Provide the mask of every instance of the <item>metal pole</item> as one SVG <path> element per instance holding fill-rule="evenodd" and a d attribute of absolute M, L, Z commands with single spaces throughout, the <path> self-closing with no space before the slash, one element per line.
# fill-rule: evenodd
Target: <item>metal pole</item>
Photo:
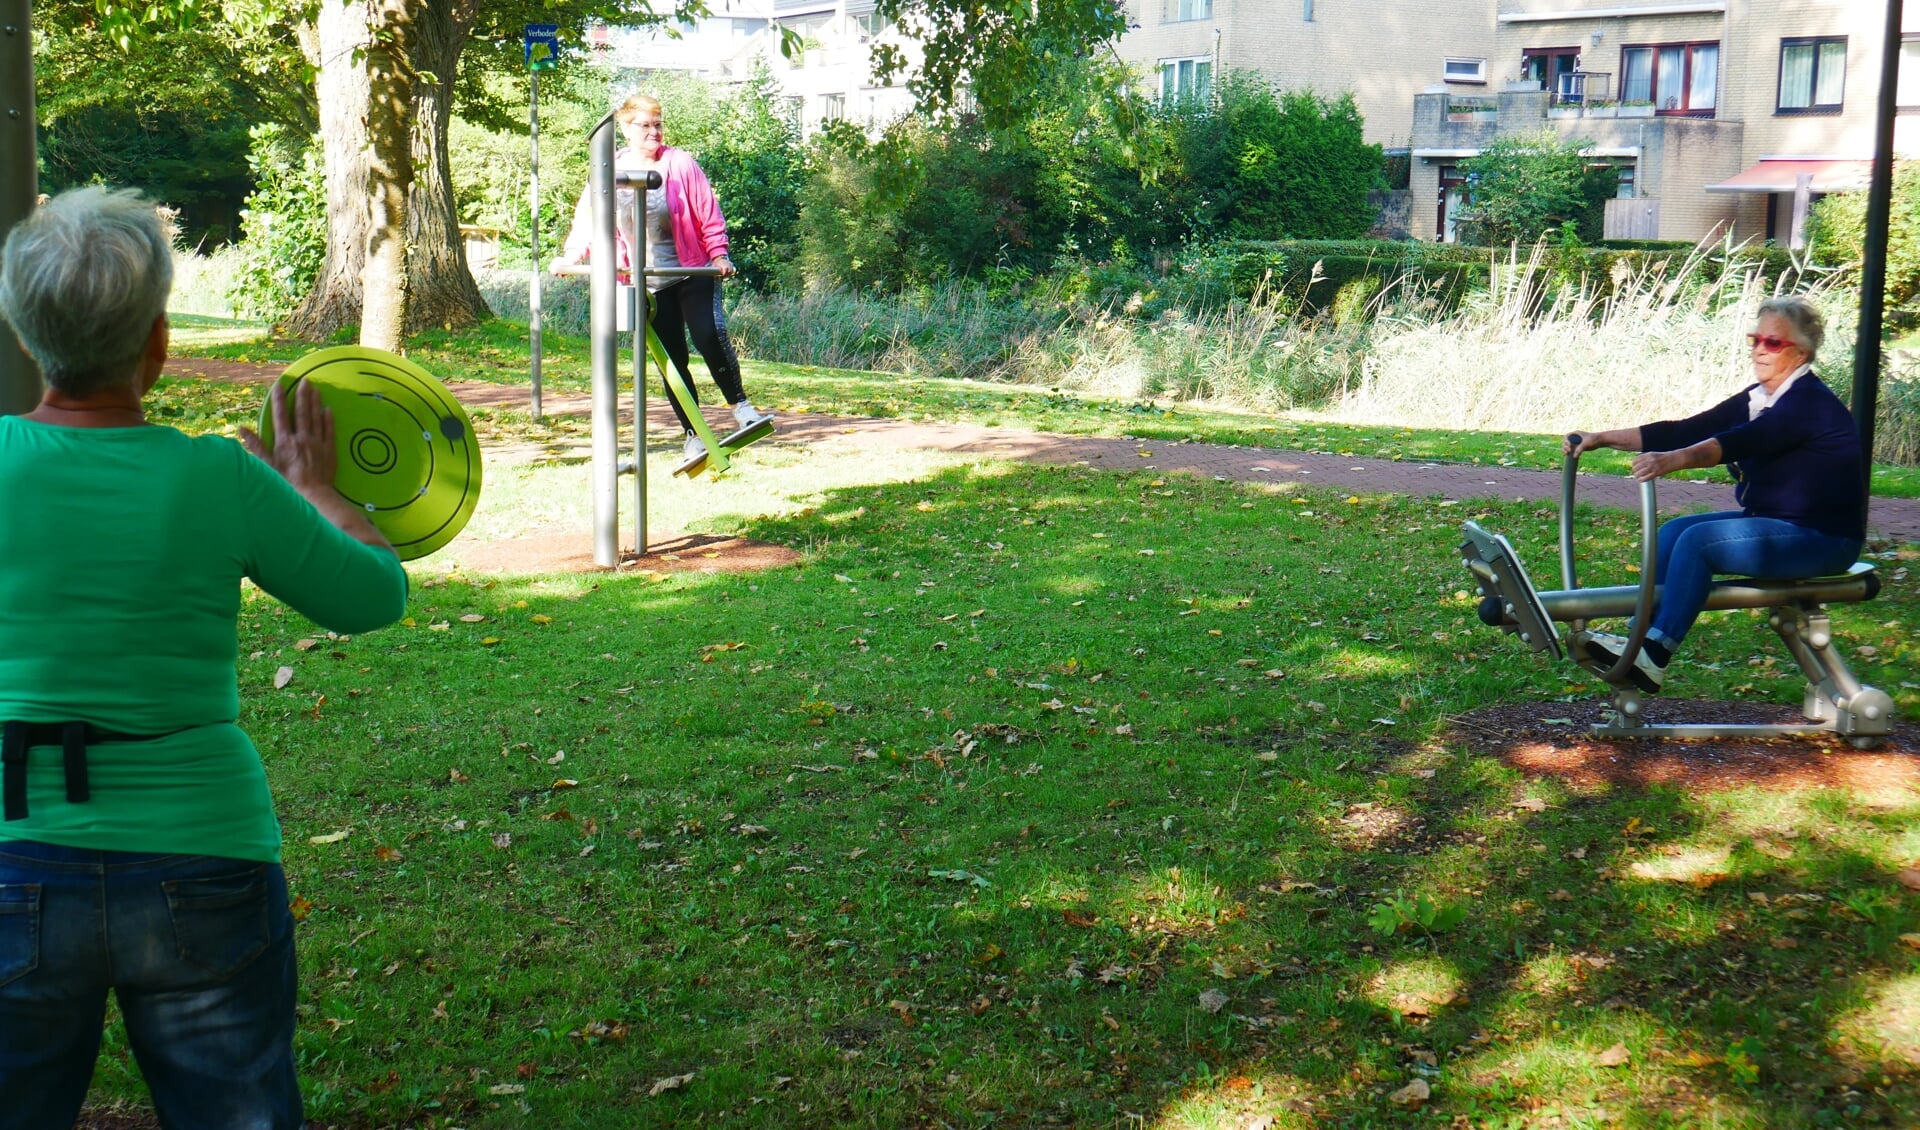
<path fill-rule="evenodd" d="M 1864 454 L 1863 469 L 1870 493 L 1878 389 L 1893 167 L 1893 137 L 1902 28 L 1903 0 L 1887 0 L 1881 57 L 1873 165 L 1866 214 L 1860 302 L 1851 403 Z"/>
<path fill-rule="evenodd" d="M 529 294 L 530 375 L 531 417 L 536 422 L 543 420 L 541 367 L 542 363 L 543 273 L 540 245 L 538 72 L 530 71 L 530 184 L 529 193 L 531 224 L 530 246 L 532 263 Z"/>
<path fill-rule="evenodd" d="M 36 119 L 30 22 L 30 0 L 0 0 L 0 241 L 34 209 L 37 195 Z M 36 366 L 20 348 L 11 328 L 0 320 L 0 415 L 28 412 L 39 402 L 42 385 Z"/>
<path fill-rule="evenodd" d="M 640 251 L 640 268 L 634 272 L 633 358 L 635 435 L 633 460 L 636 489 L 636 555 L 643 558 L 649 553 L 648 530 L 648 470 L 646 462 L 646 368 L 648 351 L 646 347 L 650 317 L 647 283 L 647 269 L 651 267 L 651 253 L 649 199 L 645 182 L 635 186 L 636 238 Z"/>
<path fill-rule="evenodd" d="M 592 225 L 590 276 L 590 340 L 594 562 L 601 567 L 615 567 L 618 559 L 618 508 L 617 323 L 615 305 L 617 297 L 614 190 L 614 116 L 610 112 L 590 134 L 590 190 Z"/>

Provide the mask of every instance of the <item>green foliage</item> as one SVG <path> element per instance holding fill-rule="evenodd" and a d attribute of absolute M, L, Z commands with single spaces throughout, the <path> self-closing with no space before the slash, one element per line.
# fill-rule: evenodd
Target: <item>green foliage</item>
<path fill-rule="evenodd" d="M 1221 84 L 1219 113 L 1225 123 L 1229 205 L 1226 233 L 1237 238 L 1355 238 L 1365 234 L 1374 217 L 1366 196 L 1382 173 L 1381 147 L 1363 142 L 1361 117 L 1351 94 L 1331 101 L 1303 89 L 1276 95 L 1263 79 L 1246 72 L 1234 72 Z"/>
<path fill-rule="evenodd" d="M 1886 258 L 1885 297 L 1889 309 L 1899 312 L 1901 321 L 1910 323 L 1920 317 L 1920 163 L 1896 162 L 1892 191 Z M 1828 194 L 1814 205 L 1807 231 L 1810 252 L 1818 264 L 1857 271 L 1864 253 L 1866 192 Z"/>
<path fill-rule="evenodd" d="M 1390 937 L 1403 930 L 1417 930 L 1429 934 L 1446 932 L 1460 925 L 1467 919 L 1469 908 L 1463 903 L 1438 903 L 1424 892 L 1413 896 L 1395 895 L 1373 906 L 1367 921 L 1377 934 Z"/>
<path fill-rule="evenodd" d="M 321 150 L 317 138 L 298 138 L 279 126 L 268 124 L 253 127 L 248 161 L 256 183 L 242 211 L 243 238 L 239 246 L 242 258 L 229 299 L 240 316 L 274 320 L 288 314 L 310 291 L 324 258 L 327 229 Z"/>
<path fill-rule="evenodd" d="M 877 11 L 922 45 L 923 55 L 915 61 L 891 41 L 878 42 L 872 49 L 875 78 L 884 84 L 904 75 L 919 104 L 932 114 L 944 116 L 966 99 L 994 126 L 1010 126 L 1027 116 L 1034 91 L 1048 86 L 1053 76 L 1117 39 L 1126 28 L 1126 11 L 1117 0 L 1045 0 L 1041 3 L 981 4 L 973 0 L 879 0 Z"/>
<path fill-rule="evenodd" d="M 1604 174 L 1592 174 L 1581 152 L 1589 142 L 1563 139 L 1550 132 L 1527 136 L 1502 136 L 1487 146 L 1478 156 L 1466 159 L 1460 166 L 1470 181 L 1469 197 L 1460 219 L 1462 239 L 1485 245 L 1530 244 L 1561 224 L 1578 223 L 1591 211 L 1604 183 Z"/>
<path fill-rule="evenodd" d="M 689 143 L 711 181 L 727 219 L 733 259 L 748 284 L 764 286 L 774 282 L 795 253 L 801 197 L 807 182 L 807 161 L 793 117 L 786 111 L 780 86 L 763 64 L 756 64 L 749 78 L 718 104 L 713 125 L 705 137 Z"/>

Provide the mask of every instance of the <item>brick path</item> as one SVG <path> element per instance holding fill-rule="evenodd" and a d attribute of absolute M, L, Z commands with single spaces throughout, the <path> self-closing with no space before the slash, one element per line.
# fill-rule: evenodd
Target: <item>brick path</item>
<path fill-rule="evenodd" d="M 965 424 L 939 424 L 893 419 L 786 413 L 780 416 L 777 435 L 765 442 L 839 444 L 875 451 L 925 449 L 994 456 L 1040 463 L 1202 474 L 1238 481 L 1291 482 L 1355 492 L 1388 492 L 1439 498 L 1560 501 L 1561 475 L 1557 472 L 1477 465 L 1422 464 L 1281 449 L 1051 434 Z M 1868 522 L 1874 537 L 1920 543 L 1920 499 L 1874 498 Z M 1731 507 L 1730 486 L 1662 480 L 1657 491 L 1662 513 L 1683 511 L 1698 506 Z M 270 380 L 281 370 L 276 366 L 178 358 L 168 363 L 171 374 L 229 380 Z M 1639 486 L 1618 475 L 1582 475 L 1578 498 L 1596 505 L 1638 511 Z M 478 382 L 452 382 L 449 387 L 468 407 L 526 408 L 528 392 L 522 387 Z M 543 407 L 548 415 L 587 414 L 591 398 L 570 394 L 544 397 Z M 656 434 L 675 429 L 669 408 L 659 398 L 649 401 L 649 429 Z M 622 397 L 621 412 L 630 413 L 631 397 Z"/>

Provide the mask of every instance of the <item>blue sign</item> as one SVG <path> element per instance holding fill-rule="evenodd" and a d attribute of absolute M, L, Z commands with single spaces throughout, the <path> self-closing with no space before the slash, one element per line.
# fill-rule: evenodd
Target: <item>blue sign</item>
<path fill-rule="evenodd" d="M 555 24 L 529 24 L 525 26 L 524 50 L 526 67 L 530 71 L 550 70 L 556 68 L 559 58 L 559 27 Z"/>

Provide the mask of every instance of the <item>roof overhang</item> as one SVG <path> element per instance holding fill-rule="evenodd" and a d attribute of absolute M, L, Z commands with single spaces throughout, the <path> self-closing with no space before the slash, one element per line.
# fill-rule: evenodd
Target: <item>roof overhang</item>
<path fill-rule="evenodd" d="M 1413 148 L 1410 155 L 1416 158 L 1466 158 L 1477 157 L 1484 152 L 1484 148 Z M 1641 157 L 1642 149 L 1637 146 L 1593 146 L 1580 150 L 1581 155 L 1587 157 Z"/>
<path fill-rule="evenodd" d="M 1645 5 L 1498 13 L 1497 20 L 1501 23 L 1556 22 L 1630 17 L 1695 15 L 1723 15 L 1727 6 L 1724 0 L 1708 0 L 1708 2 Z"/>
<path fill-rule="evenodd" d="M 1829 193 L 1865 189 L 1869 182 L 1872 165 L 1870 160 L 1842 159 L 1764 159 L 1725 181 L 1704 186 L 1707 192 L 1732 193 L 1791 193 L 1796 191 L 1801 175 L 1811 176 L 1810 192 Z"/>

